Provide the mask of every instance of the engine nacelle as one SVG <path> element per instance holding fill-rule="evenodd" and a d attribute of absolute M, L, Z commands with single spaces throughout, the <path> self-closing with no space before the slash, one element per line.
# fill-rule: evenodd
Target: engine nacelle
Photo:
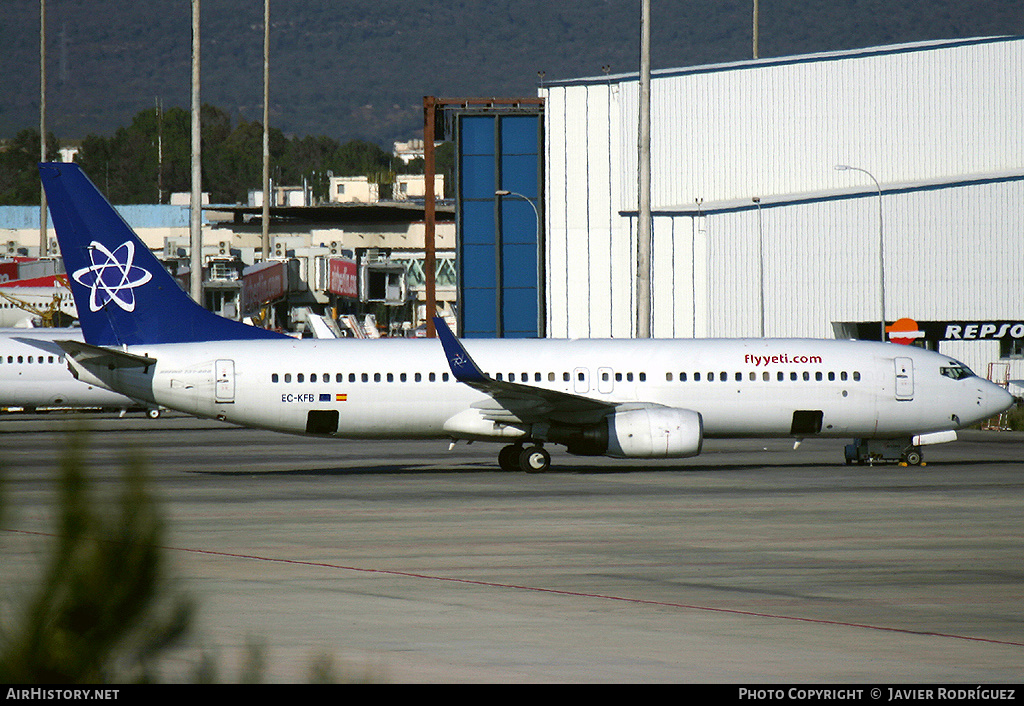
<path fill-rule="evenodd" d="M 603 455 L 622 458 L 679 458 L 695 456 L 701 452 L 703 437 L 703 424 L 701 415 L 697 411 L 664 407 L 647 407 L 618 412 L 608 417 L 598 425 L 572 428 L 553 428 L 547 436 L 548 440 L 566 444 L 568 452 L 579 455 Z"/>
<path fill-rule="evenodd" d="M 608 456 L 628 458 L 678 458 L 696 456 L 701 452 L 703 437 L 703 424 L 701 415 L 693 410 L 669 408 L 644 408 L 620 412 L 608 417 Z"/>

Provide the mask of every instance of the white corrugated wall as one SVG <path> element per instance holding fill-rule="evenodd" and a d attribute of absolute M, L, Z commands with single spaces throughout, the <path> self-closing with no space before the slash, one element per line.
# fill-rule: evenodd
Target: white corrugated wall
<path fill-rule="evenodd" d="M 1024 73 L 1024 38 L 998 38 L 867 50 L 663 72 L 652 79 L 653 173 L 652 312 L 654 336 L 758 336 L 761 329 L 760 249 L 764 264 L 764 333 L 769 336 L 832 337 L 831 322 L 878 320 L 878 198 L 873 181 L 860 172 L 834 170 L 840 162 L 870 171 L 882 185 L 887 318 L 952 319 L 964 318 L 1019 319 L 1024 316 L 1020 286 L 1024 255 Z M 557 337 L 627 337 L 635 334 L 636 170 L 637 80 L 633 75 L 555 83 L 545 87 L 549 335 Z M 979 343 L 966 361 L 983 373 L 990 350 Z M 760 217 L 752 198 L 761 198 Z"/>

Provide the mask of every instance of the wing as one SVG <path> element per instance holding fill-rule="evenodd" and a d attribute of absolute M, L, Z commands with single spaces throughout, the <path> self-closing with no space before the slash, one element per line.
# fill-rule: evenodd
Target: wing
<path fill-rule="evenodd" d="M 554 421 L 581 424 L 596 422 L 616 410 L 619 405 L 573 394 L 514 382 L 495 380 L 483 372 L 441 317 L 434 317 L 435 327 L 453 375 L 459 381 L 488 395 L 490 400 L 472 405 L 491 421 L 505 423 L 534 423 Z"/>

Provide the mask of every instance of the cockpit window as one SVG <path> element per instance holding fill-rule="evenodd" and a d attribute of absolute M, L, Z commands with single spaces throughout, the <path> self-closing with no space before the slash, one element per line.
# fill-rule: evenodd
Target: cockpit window
<path fill-rule="evenodd" d="M 958 380 L 974 376 L 974 373 L 966 366 L 959 363 L 958 363 L 947 366 L 940 367 L 940 374 L 954 380 Z"/>

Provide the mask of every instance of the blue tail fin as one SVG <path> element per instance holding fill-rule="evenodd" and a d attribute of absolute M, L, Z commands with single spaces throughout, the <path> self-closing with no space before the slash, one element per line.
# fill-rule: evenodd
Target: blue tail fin
<path fill-rule="evenodd" d="M 281 338 L 282 334 L 250 326 L 218 316 L 198 305 L 186 294 L 75 163 L 47 163 L 39 165 L 41 178 L 85 338 L 88 343 L 105 346 L 248 339 Z"/>

